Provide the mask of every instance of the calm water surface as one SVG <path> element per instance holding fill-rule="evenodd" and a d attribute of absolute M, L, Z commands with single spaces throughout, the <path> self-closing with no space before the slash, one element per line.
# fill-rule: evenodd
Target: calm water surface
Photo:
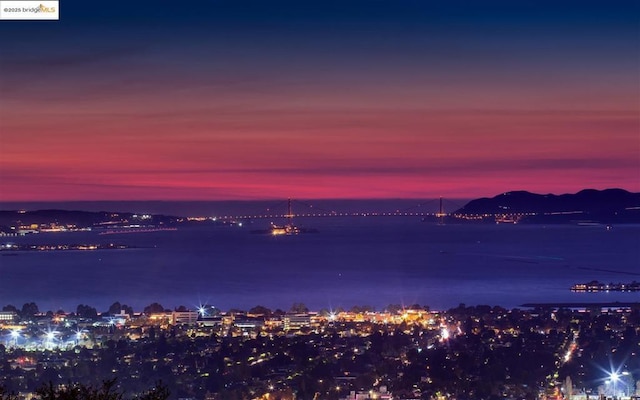
<path fill-rule="evenodd" d="M 61 308 L 73 311 L 80 302 L 104 309 L 116 300 L 133 306 L 138 310 L 156 300 L 166 307 L 182 305 L 193 307 L 203 302 L 225 309 L 233 307 L 248 308 L 259 304 L 287 309 L 294 302 L 302 302 L 314 309 L 372 305 L 379 309 L 389 304 L 425 304 L 439 310 L 465 303 L 469 305 L 485 304 L 512 307 L 528 302 L 579 301 L 640 301 L 640 293 L 571 293 L 568 288 L 575 283 L 593 280 L 616 282 L 640 280 L 640 226 L 616 226 L 608 232 L 603 226 L 451 225 L 439 226 L 421 222 L 415 218 L 367 218 L 299 220 L 297 224 L 317 228 L 319 233 L 284 237 L 251 234 L 248 230 L 265 227 L 266 221 L 243 227 L 186 228 L 178 231 L 99 236 L 95 232 L 33 235 L 19 238 L 1 238 L 1 242 L 34 243 L 122 243 L 142 248 L 122 250 L 51 252 L 24 252 L 17 256 L 0 256 L 0 305 L 34 301 L 44 310 Z"/>

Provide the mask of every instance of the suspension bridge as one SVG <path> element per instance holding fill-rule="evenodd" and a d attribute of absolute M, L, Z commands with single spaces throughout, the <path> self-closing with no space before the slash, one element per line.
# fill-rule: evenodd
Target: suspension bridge
<path fill-rule="evenodd" d="M 455 216 L 450 212 L 445 211 L 445 206 L 452 210 L 459 210 L 462 206 L 450 200 L 446 200 L 442 198 L 438 198 L 424 202 L 418 203 L 410 207 L 402 209 L 379 211 L 363 211 L 327 209 L 320 206 L 296 200 L 290 199 L 284 202 L 280 202 L 257 212 L 232 215 L 215 216 L 219 220 L 235 220 L 281 219 L 306 218 L 356 217 L 409 217 L 432 218 L 442 221 L 445 218 Z M 294 211 L 294 204 L 296 209 L 301 211 Z"/>

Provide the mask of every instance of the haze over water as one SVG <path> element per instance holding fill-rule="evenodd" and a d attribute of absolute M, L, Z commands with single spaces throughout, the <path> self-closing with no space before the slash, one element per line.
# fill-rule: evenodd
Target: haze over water
<path fill-rule="evenodd" d="M 225 309 L 233 307 L 247 309 L 259 304 L 274 308 L 288 309 L 293 302 L 302 302 L 313 309 L 349 308 L 355 305 L 371 305 L 381 309 L 392 303 L 409 305 L 417 303 L 444 310 L 462 303 L 469 305 L 487 304 L 514 307 L 527 302 L 639 301 L 639 293 L 573 293 L 568 290 L 572 284 L 597 280 L 604 282 L 629 282 L 640 277 L 640 225 L 618 225 L 607 231 L 604 226 L 544 225 L 434 225 L 413 217 L 360 217 L 353 218 L 297 219 L 298 226 L 317 228 L 319 233 L 277 237 L 248 233 L 253 229 L 265 228 L 270 221 L 262 220 L 239 227 L 228 226 L 185 228 L 177 231 L 101 236 L 94 232 L 35 235 L 2 240 L 23 243 L 118 243 L 141 247 L 127 250 L 45 252 L 24 252 L 17 256 L 0 258 L 0 303 L 19 305 L 34 300 L 42 310 L 62 308 L 72 312 L 80 302 L 105 310 L 114 300 L 131 305 L 138 311 L 155 300 L 168 308 L 184 305 L 191 308 L 206 303 Z"/>

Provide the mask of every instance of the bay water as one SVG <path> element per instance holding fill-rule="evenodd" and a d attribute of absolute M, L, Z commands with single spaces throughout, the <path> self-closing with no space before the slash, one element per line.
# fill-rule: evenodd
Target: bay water
<path fill-rule="evenodd" d="M 155 301 L 170 309 L 182 305 L 192 309 L 204 303 L 223 309 L 236 308 L 246 309 L 259 305 L 287 310 L 294 302 L 302 302 L 313 310 L 347 308 L 357 305 L 368 305 L 380 310 L 390 304 L 412 305 L 416 303 L 436 309 L 445 309 L 459 305 L 497 305 L 509 308 L 532 302 L 585 302 L 640 301 L 640 293 L 572 293 L 570 285 L 596 280 L 603 282 L 629 282 L 640 279 L 640 225 L 601 226 L 553 225 L 461 224 L 435 225 L 414 217 L 334 217 L 329 218 L 299 218 L 296 225 L 317 229 L 317 233 L 282 236 L 252 234 L 251 230 L 268 228 L 268 220 L 258 220 L 243 225 L 186 227 L 173 231 L 102 235 L 97 232 L 46 233 L 0 239 L 4 242 L 37 244 L 116 243 L 135 247 L 121 250 L 67 251 L 31 251 L 0 257 L 0 305 L 13 304 L 19 307 L 26 302 L 35 301 L 42 310 L 75 310 L 78 304 L 88 304 L 102 311 L 115 301 L 133 306 L 136 311 Z"/>

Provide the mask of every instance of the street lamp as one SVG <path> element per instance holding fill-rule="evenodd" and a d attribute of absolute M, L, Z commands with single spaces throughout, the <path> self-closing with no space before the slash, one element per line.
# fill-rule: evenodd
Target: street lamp
<path fill-rule="evenodd" d="M 617 386 L 618 385 L 616 385 L 620 378 L 620 376 L 617 372 L 613 372 L 611 373 L 610 374 L 610 379 L 613 384 L 613 396 L 616 397 L 617 397 L 617 389 L 616 391 Z"/>
<path fill-rule="evenodd" d="M 55 330 L 48 330 L 45 334 L 45 338 L 44 343 L 45 347 L 49 348 L 50 349 L 54 347 L 56 336 L 59 333 Z"/>
<path fill-rule="evenodd" d="M 83 331 L 81 330 L 77 330 L 75 334 L 76 345 L 79 345 L 80 342 L 83 338 Z"/>
<path fill-rule="evenodd" d="M 20 333 L 19 330 L 12 330 L 10 335 L 14 342 L 14 347 L 17 347 L 18 339 L 20 337 Z"/>

